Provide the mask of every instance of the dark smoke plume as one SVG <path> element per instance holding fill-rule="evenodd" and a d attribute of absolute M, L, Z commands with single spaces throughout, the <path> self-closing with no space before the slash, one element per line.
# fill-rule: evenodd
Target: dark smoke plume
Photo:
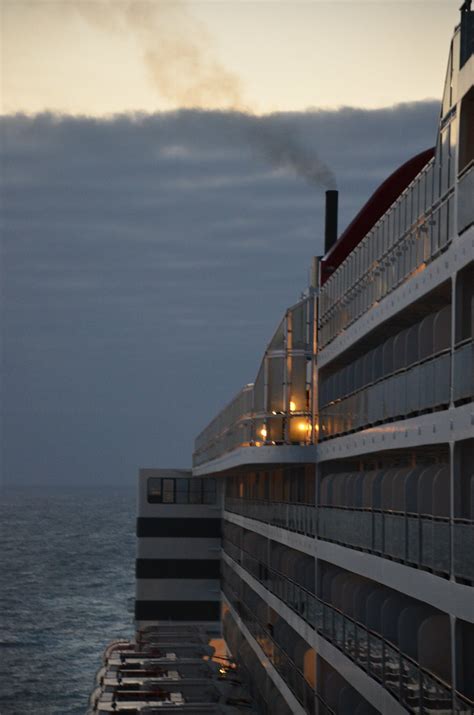
<path fill-rule="evenodd" d="M 262 156 L 275 166 L 291 169 L 299 176 L 312 185 L 328 189 L 336 189 L 336 180 L 333 172 L 318 156 L 315 151 L 299 138 L 295 128 L 288 125 L 277 125 L 271 122 L 266 118 L 258 119 L 251 135 L 251 141 Z"/>

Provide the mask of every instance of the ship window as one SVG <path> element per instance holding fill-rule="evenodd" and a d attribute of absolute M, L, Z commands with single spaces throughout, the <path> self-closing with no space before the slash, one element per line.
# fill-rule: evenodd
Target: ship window
<path fill-rule="evenodd" d="M 162 478 L 150 478 L 147 483 L 148 497 L 148 503 L 162 503 Z"/>
<path fill-rule="evenodd" d="M 448 124 L 443 131 L 441 135 L 441 195 L 444 195 L 448 189 L 449 185 L 449 166 L 450 158 L 449 154 L 450 150 L 450 128 Z"/>
<path fill-rule="evenodd" d="M 419 180 L 419 197 L 418 216 L 420 217 L 424 214 L 425 210 L 425 196 L 426 176 L 426 172 L 423 172 Z"/>
<path fill-rule="evenodd" d="M 411 190 L 407 188 L 404 198 L 404 228 L 405 232 L 408 232 L 411 226 Z"/>
<path fill-rule="evenodd" d="M 193 504 L 197 504 L 201 503 L 202 497 L 201 493 L 202 489 L 201 479 L 196 478 L 189 480 L 189 503 Z"/>
<path fill-rule="evenodd" d="M 174 489 L 174 485 L 175 479 L 162 479 L 162 499 L 163 503 L 174 503 L 175 497 Z"/>
<path fill-rule="evenodd" d="M 147 494 L 149 503 L 175 504 L 214 504 L 216 501 L 216 487 L 214 479 L 187 478 L 149 478 L 147 485 Z"/>
<path fill-rule="evenodd" d="M 426 184 L 426 204 L 427 210 L 431 208 L 432 202 L 433 177 L 433 166 L 431 163 L 427 171 Z"/>
<path fill-rule="evenodd" d="M 438 142 L 436 150 L 435 159 L 433 170 L 433 202 L 435 202 L 439 199 L 440 193 L 440 186 L 441 164 L 441 153 L 440 138 L 438 138 Z"/>
<path fill-rule="evenodd" d="M 189 503 L 188 496 L 188 486 L 190 480 L 186 478 L 176 479 L 175 486 L 175 500 L 177 504 L 185 504 Z"/>
<path fill-rule="evenodd" d="M 449 153 L 450 157 L 449 172 L 449 187 L 452 187 L 454 185 L 455 177 L 455 168 L 456 164 L 455 160 L 456 156 L 457 134 L 457 122 L 455 118 L 450 124 L 450 140 Z"/>
<path fill-rule="evenodd" d="M 412 219 L 412 223 L 415 223 L 417 221 L 420 214 L 420 199 L 421 185 L 419 180 L 416 180 L 413 186 L 413 196 Z"/>
<path fill-rule="evenodd" d="M 460 121 L 459 144 L 459 172 L 464 171 L 474 161 L 474 88 L 473 88 L 462 98 Z"/>
<path fill-rule="evenodd" d="M 216 486 L 215 479 L 203 479 L 203 504 L 216 504 Z"/>

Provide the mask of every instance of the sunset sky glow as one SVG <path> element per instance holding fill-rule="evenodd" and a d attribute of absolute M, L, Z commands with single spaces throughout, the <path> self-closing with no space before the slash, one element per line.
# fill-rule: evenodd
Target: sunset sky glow
<path fill-rule="evenodd" d="M 120 0 L 3 0 L 3 71 L 3 113 L 52 111 L 96 116 L 139 111 L 151 112 L 186 107 L 239 109 L 256 113 L 347 106 L 370 108 L 439 97 L 451 32 L 458 19 L 458 0 L 399 2 L 320 1 L 294 2 L 219 0 L 203 2 Z"/>

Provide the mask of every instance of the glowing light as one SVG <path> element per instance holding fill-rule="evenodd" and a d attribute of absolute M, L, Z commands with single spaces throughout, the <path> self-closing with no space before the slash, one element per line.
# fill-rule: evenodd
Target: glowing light
<path fill-rule="evenodd" d="M 297 424 L 297 428 L 300 432 L 304 432 L 311 433 L 313 428 L 311 423 L 306 421 L 302 421 Z"/>
<path fill-rule="evenodd" d="M 260 431 L 261 436 L 264 438 L 268 437 L 267 436 L 267 431 L 265 427 L 263 427 Z"/>
<path fill-rule="evenodd" d="M 221 668 L 223 667 L 219 668 L 219 672 L 223 674 L 227 673 L 226 672 L 225 668 Z"/>
<path fill-rule="evenodd" d="M 294 401 L 290 401 L 289 406 L 290 411 L 292 412 L 296 411 L 296 403 Z"/>

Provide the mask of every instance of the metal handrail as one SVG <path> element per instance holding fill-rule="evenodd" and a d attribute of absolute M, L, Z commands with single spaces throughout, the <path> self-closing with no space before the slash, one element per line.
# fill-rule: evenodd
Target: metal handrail
<path fill-rule="evenodd" d="M 442 355 L 451 353 L 451 347 L 447 347 L 442 350 L 427 357 L 412 363 L 411 364 L 393 371 L 377 379 L 365 384 L 349 393 L 346 393 L 340 397 L 335 398 L 320 406 L 320 409 L 324 409 L 328 406 L 335 404 L 339 404 L 346 399 L 356 395 L 373 386 L 381 384 L 395 375 L 411 372 L 409 371 L 421 365 L 423 365 L 442 356 Z M 471 337 L 467 342 L 472 339 Z"/>
<path fill-rule="evenodd" d="M 459 172 L 457 177 L 459 182 L 459 180 L 460 180 L 472 170 L 474 169 L 474 159 L 471 159 L 465 167 Z"/>
<path fill-rule="evenodd" d="M 207 454 L 210 448 L 217 447 L 215 456 L 230 452 L 243 446 L 253 446 L 266 447 L 281 444 L 311 445 L 312 441 L 312 414 L 308 411 L 260 411 L 247 412 L 226 423 L 220 431 L 210 434 L 206 442 L 195 449 L 193 456 L 194 464 L 199 465 L 213 457 Z M 302 439 L 298 441 L 286 438 L 282 430 L 281 440 L 273 440 L 263 437 L 259 439 L 252 433 L 250 440 L 241 441 L 233 445 L 219 446 L 219 442 L 232 435 L 234 431 L 239 425 L 248 423 L 253 431 L 255 423 L 268 421 L 277 417 L 288 419 L 301 418 L 307 422 L 310 427 L 307 436 L 302 435 Z M 204 433 L 201 433 L 196 439 L 196 444 L 198 444 Z M 223 416 L 220 412 L 215 421 Z"/>
<path fill-rule="evenodd" d="M 226 497 L 225 504 L 225 509 L 227 510 L 255 520 L 281 527 L 281 521 L 275 517 L 273 518 L 268 518 L 263 514 L 249 516 L 250 511 L 254 508 L 258 508 L 259 512 L 263 510 L 270 509 L 276 511 L 280 508 L 294 509 L 298 512 L 304 514 L 304 529 L 294 527 L 290 518 L 285 519 L 285 528 L 296 533 L 302 533 L 313 538 L 316 534 L 316 508 L 314 504 L 297 503 L 289 502 L 252 499 L 247 499 L 232 497 Z M 310 515 L 311 509 L 313 511 L 312 520 Z"/>
<path fill-rule="evenodd" d="M 378 269 L 382 261 L 387 261 L 415 233 L 420 231 L 420 227 L 430 222 L 433 213 L 453 195 L 455 188 L 453 184 L 441 195 L 436 198 L 413 223 L 400 233 L 391 246 L 380 254 L 352 284 L 346 287 L 345 293 L 341 293 L 333 299 L 331 305 L 322 309 L 319 321 L 320 329 L 324 327 L 331 319 L 338 307 L 346 301 L 348 294 L 360 292 L 361 288 L 364 288 L 370 278 Z M 383 224 L 387 217 L 396 205 L 400 204 L 413 188 L 434 164 L 434 158 L 432 158 L 402 194 L 386 212 L 366 236 L 361 240 L 360 247 L 364 244 L 370 234 Z M 373 301 L 369 306 L 347 320 L 342 327 L 327 338 L 321 338 L 323 348 L 331 342 L 344 330 L 354 323 L 360 316 L 368 311 L 375 301 Z M 388 290 L 383 297 L 390 294 L 399 284 L 405 282 L 421 263 L 417 262 L 412 268 L 410 272 L 405 275 Z M 430 255 L 422 262 L 433 260 L 443 248 L 438 246 L 438 250 L 430 251 Z M 344 270 L 345 260 L 330 278 L 334 280 L 338 272 Z M 452 240 L 448 234 L 444 249 Z M 325 293 L 324 285 L 321 292 Z M 465 171 L 468 173 L 468 166 Z"/>
<path fill-rule="evenodd" d="M 240 610 L 245 610 L 248 616 L 248 620 L 246 624 L 252 634 L 257 637 L 258 643 L 258 636 L 263 634 L 265 640 L 272 642 L 272 649 L 267 652 L 260 642 L 259 644 L 265 654 L 271 660 L 278 673 L 283 671 L 278 668 L 279 660 L 275 656 L 275 651 L 283 656 L 282 660 L 288 663 L 303 684 L 310 685 L 300 670 L 291 658 L 274 639 L 267 628 L 258 620 L 255 612 L 250 609 L 247 605 L 235 592 L 228 582 L 224 578 L 223 585 L 223 592 L 227 595 L 226 590 L 231 593 L 231 603 L 237 603 L 239 607 L 237 610 L 240 616 Z M 290 680 L 287 684 L 297 698 L 300 703 L 304 705 L 304 702 Z M 256 634 L 253 624 L 255 624 L 261 632 L 261 634 Z"/>
<path fill-rule="evenodd" d="M 367 507 L 363 507 L 342 505 L 320 503 L 318 505 L 318 509 L 324 508 L 335 509 L 339 509 L 349 511 L 357 511 L 401 516 L 406 517 L 425 519 L 435 521 L 450 522 L 450 517 L 446 516 L 417 512 L 411 512 L 407 511 Z"/>
<path fill-rule="evenodd" d="M 260 561 L 241 548 L 230 542 L 236 548 L 240 549 L 250 558 L 291 585 L 291 586 L 304 592 L 308 598 L 331 612 L 334 628 L 334 614 L 338 614 L 342 619 L 344 632 L 342 640 L 345 644 L 345 624 L 349 621 L 353 626 L 357 635 L 357 629 L 362 629 L 367 635 L 367 642 L 370 643 L 370 637 L 382 643 L 384 653 L 385 646 L 396 652 L 401 666 L 402 660 L 412 665 L 417 673 L 420 687 L 420 696 L 421 698 L 423 676 L 431 680 L 440 687 L 447 691 L 451 699 L 455 692 L 452 685 L 443 680 L 440 676 L 423 667 L 415 660 L 400 650 L 397 646 L 380 634 L 370 629 L 364 624 L 347 615 L 343 611 L 320 598 L 266 564 Z M 293 607 L 290 602 L 286 602 L 280 595 L 269 588 L 268 590 L 289 607 L 326 639 L 328 635 L 323 626 L 311 623 L 308 619 Z M 343 652 L 373 677 L 368 664 L 353 656 L 348 649 L 343 648 L 332 635 L 329 639 Z M 384 674 L 386 662 L 383 654 L 382 669 Z M 400 702 L 404 702 L 401 692 L 397 698 Z M 229 554 L 227 555 L 235 563 L 239 563 Z M 252 575 L 244 565 L 240 564 L 242 568 Z M 324 610 L 321 616 L 324 622 Z M 384 675 L 381 682 L 385 681 Z"/>

